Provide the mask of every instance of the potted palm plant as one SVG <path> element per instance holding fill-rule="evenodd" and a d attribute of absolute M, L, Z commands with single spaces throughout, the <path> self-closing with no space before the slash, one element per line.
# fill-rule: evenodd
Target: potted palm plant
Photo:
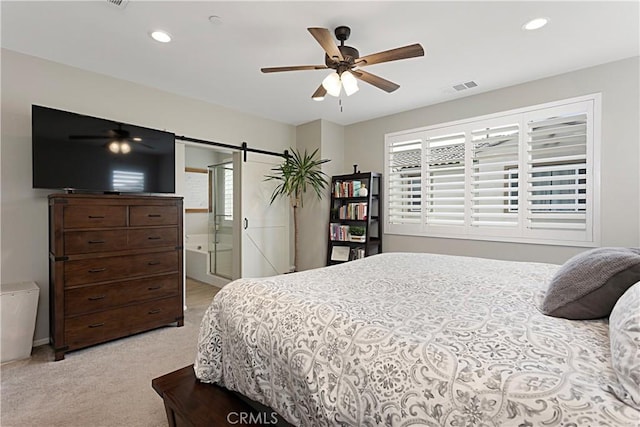
<path fill-rule="evenodd" d="M 298 226 L 297 209 L 303 207 L 303 196 L 308 190 L 312 190 L 319 199 L 322 199 L 324 191 L 328 184 L 327 180 L 327 176 L 320 168 L 322 164 L 331 161 L 328 159 L 317 159 L 318 148 L 309 155 L 306 148 L 302 154 L 295 149 L 291 149 L 290 153 L 280 165 L 271 169 L 275 174 L 266 176 L 264 180 L 275 180 L 280 182 L 271 195 L 271 204 L 279 197 L 288 197 L 293 210 L 294 226 L 294 268 L 297 269 L 298 261 Z"/>

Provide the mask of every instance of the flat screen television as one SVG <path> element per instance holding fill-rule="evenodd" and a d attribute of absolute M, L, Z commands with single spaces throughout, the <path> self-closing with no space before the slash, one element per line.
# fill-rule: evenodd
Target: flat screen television
<path fill-rule="evenodd" d="M 32 188 L 65 190 L 71 192 L 139 193 L 175 193 L 175 135 L 171 133 L 36 105 L 32 105 Z"/>

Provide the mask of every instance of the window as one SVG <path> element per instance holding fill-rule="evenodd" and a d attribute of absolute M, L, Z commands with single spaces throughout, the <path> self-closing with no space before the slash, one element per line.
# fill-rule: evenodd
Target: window
<path fill-rule="evenodd" d="M 400 139 L 388 145 L 388 161 L 389 169 L 387 177 L 387 220 L 402 230 L 405 225 L 420 224 L 421 219 L 422 199 L 421 160 L 421 140 Z"/>
<path fill-rule="evenodd" d="M 465 224 L 465 136 L 463 132 L 454 131 L 443 133 L 435 132 L 426 134 L 423 146 L 424 156 L 425 185 L 423 189 L 425 197 L 425 203 L 423 211 L 425 224 L 429 226 L 447 225 L 459 227 Z"/>
<path fill-rule="evenodd" d="M 233 163 L 229 163 L 224 166 L 224 201 L 223 199 L 224 207 L 224 220 L 229 221 L 233 220 Z"/>
<path fill-rule="evenodd" d="M 526 143 L 528 152 L 527 167 L 527 196 L 528 202 L 526 209 L 527 228 L 534 234 L 566 239 L 573 235 L 585 234 L 585 240 L 591 240 L 591 217 L 592 197 L 587 186 L 591 187 L 593 163 L 591 159 L 588 134 L 590 125 L 588 112 L 559 107 L 543 115 L 538 113 L 529 117 L 527 123 Z"/>
<path fill-rule="evenodd" d="M 510 117 L 502 123 L 482 126 L 471 130 L 470 134 L 472 166 L 471 171 L 471 226 L 481 228 L 487 226 L 511 229 L 518 226 L 519 162 L 519 144 L 520 126 L 515 117 Z"/>
<path fill-rule="evenodd" d="M 596 220 L 598 211 L 597 190 L 595 179 L 598 122 L 596 113 L 599 109 L 599 95 L 585 97 L 451 123 L 385 135 L 386 233 L 539 243 L 588 245 L 597 243 Z"/>

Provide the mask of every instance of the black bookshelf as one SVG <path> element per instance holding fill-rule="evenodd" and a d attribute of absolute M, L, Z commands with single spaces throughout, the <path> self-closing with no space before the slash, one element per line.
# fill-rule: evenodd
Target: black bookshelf
<path fill-rule="evenodd" d="M 327 256 L 327 266 L 361 258 L 382 252 L 381 181 L 381 174 L 373 172 L 358 173 L 333 176 L 331 180 L 331 191 L 329 233 Z M 355 236 L 359 229 L 362 233 L 361 237 Z M 362 188 L 366 188 L 366 192 L 361 192 Z"/>

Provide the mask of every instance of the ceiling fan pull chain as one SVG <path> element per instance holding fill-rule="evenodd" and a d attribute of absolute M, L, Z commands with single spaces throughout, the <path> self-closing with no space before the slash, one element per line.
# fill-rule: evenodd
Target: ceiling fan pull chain
<path fill-rule="evenodd" d="M 341 114 L 343 111 L 342 102 L 342 98 L 339 98 L 339 102 L 340 110 Z"/>

